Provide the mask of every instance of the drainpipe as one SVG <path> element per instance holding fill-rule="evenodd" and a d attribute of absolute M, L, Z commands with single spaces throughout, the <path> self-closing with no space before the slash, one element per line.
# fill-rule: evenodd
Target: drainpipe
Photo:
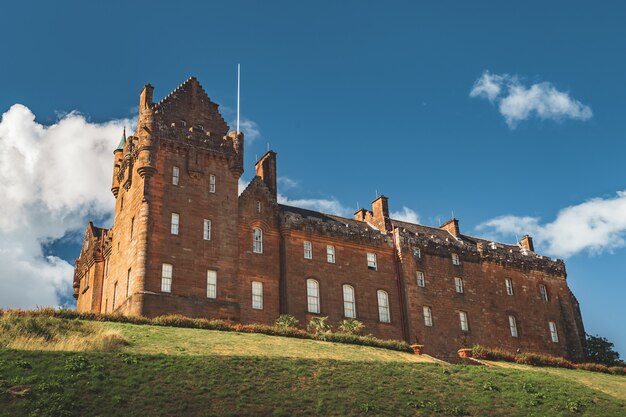
<path fill-rule="evenodd" d="M 403 338 L 407 343 L 410 343 L 409 336 L 409 330 L 407 325 L 408 317 L 408 313 L 406 308 L 406 304 L 404 286 L 402 280 L 400 262 L 399 247 L 396 243 L 396 235 L 397 237 L 395 227 L 392 222 L 393 247 L 394 249 L 394 260 L 396 271 L 396 282 L 398 290 L 400 304 L 401 314 L 401 326 L 402 330 Z"/>

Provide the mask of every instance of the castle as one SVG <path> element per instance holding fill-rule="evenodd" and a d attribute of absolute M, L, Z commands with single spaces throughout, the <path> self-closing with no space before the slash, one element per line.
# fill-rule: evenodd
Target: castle
<path fill-rule="evenodd" d="M 366 330 L 378 337 L 423 344 L 425 353 L 444 358 L 453 358 L 458 348 L 475 344 L 546 353 L 582 361 L 585 334 L 578 303 L 568 287 L 564 262 L 536 254 L 529 235 L 513 246 L 461 234 L 456 218 L 436 228 L 390 219 L 387 197 L 381 195 L 372 202 L 371 210 L 360 208 L 351 219 L 277 203 L 276 153 L 270 150 L 256 162 L 256 176 L 239 196 L 237 183 L 244 170 L 244 134 L 232 132 L 197 80 L 192 76 L 158 103 L 152 102 L 153 86 L 147 84 L 141 92 L 137 130 L 115 148 L 111 191 L 116 199 L 114 222 L 111 230 L 88 225 L 82 250 L 76 261 L 73 286 L 78 310 L 148 316 L 176 313 L 192 317 L 222 318 L 245 323 L 273 323 L 280 314 L 292 314 L 304 324 L 315 316 L 326 315 L 334 326 L 344 318 L 355 318 L 364 323 Z"/>

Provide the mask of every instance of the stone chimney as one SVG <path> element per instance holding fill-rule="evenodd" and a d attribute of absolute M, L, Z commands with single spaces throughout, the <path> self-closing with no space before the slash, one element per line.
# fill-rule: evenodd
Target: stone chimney
<path fill-rule="evenodd" d="M 277 185 L 276 162 L 276 155 L 277 155 L 274 151 L 270 150 L 256 162 L 255 167 L 256 171 L 256 175 L 260 177 L 264 182 L 270 191 L 272 195 L 276 200 L 277 196 Z"/>
<path fill-rule="evenodd" d="M 377 228 L 382 232 L 386 232 L 391 231 L 391 222 L 389 218 L 388 197 L 381 195 L 372 202 L 373 221 L 373 225 Z"/>
<path fill-rule="evenodd" d="M 460 238 L 460 232 L 458 222 L 458 220 L 454 218 L 441 225 L 440 229 L 448 231 L 451 234 L 456 238 Z"/>
<path fill-rule="evenodd" d="M 149 108 L 152 104 L 152 100 L 154 87 L 150 84 L 146 84 L 140 94 L 140 112 L 144 109 Z"/>
<path fill-rule="evenodd" d="M 526 235 L 520 240 L 519 244 L 522 248 L 532 252 L 534 252 L 534 248 L 532 236 Z"/>
<path fill-rule="evenodd" d="M 367 210 L 363 208 L 361 208 L 355 212 L 354 215 L 354 219 L 358 221 L 365 221 L 366 219 Z"/>

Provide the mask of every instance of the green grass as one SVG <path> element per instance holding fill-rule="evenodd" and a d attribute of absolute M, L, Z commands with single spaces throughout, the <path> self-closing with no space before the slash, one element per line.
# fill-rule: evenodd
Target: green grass
<path fill-rule="evenodd" d="M 414 415 L 529 416 L 626 416 L 626 399 L 622 384 L 626 377 L 560 369 L 536 368 L 520 366 L 492 367 L 445 365 L 414 355 L 382 349 L 254 334 L 109 323 L 96 323 L 118 333 L 131 343 L 116 352 L 65 352 L 0 349 L 0 416 L 201 416 L 224 415 L 240 416 L 371 415 L 410 416 Z M 16 387 L 31 390 L 23 396 L 11 395 L 8 390 Z"/>

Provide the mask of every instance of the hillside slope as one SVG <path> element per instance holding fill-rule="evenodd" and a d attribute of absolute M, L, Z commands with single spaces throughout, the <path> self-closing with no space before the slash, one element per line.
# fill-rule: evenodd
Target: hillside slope
<path fill-rule="evenodd" d="M 285 415 L 458 415 L 617 416 L 626 415 L 626 378 L 580 371 L 559 370 L 560 374 L 540 369 L 443 365 L 424 357 L 380 349 L 261 335 L 111 323 L 94 323 L 122 334 L 131 344 L 116 352 L 61 352 L 0 349 L 0 416 L 138 416 Z M 612 388 L 603 392 L 593 388 L 594 384 Z M 586 378 L 594 381 L 586 386 L 582 382 Z"/>

